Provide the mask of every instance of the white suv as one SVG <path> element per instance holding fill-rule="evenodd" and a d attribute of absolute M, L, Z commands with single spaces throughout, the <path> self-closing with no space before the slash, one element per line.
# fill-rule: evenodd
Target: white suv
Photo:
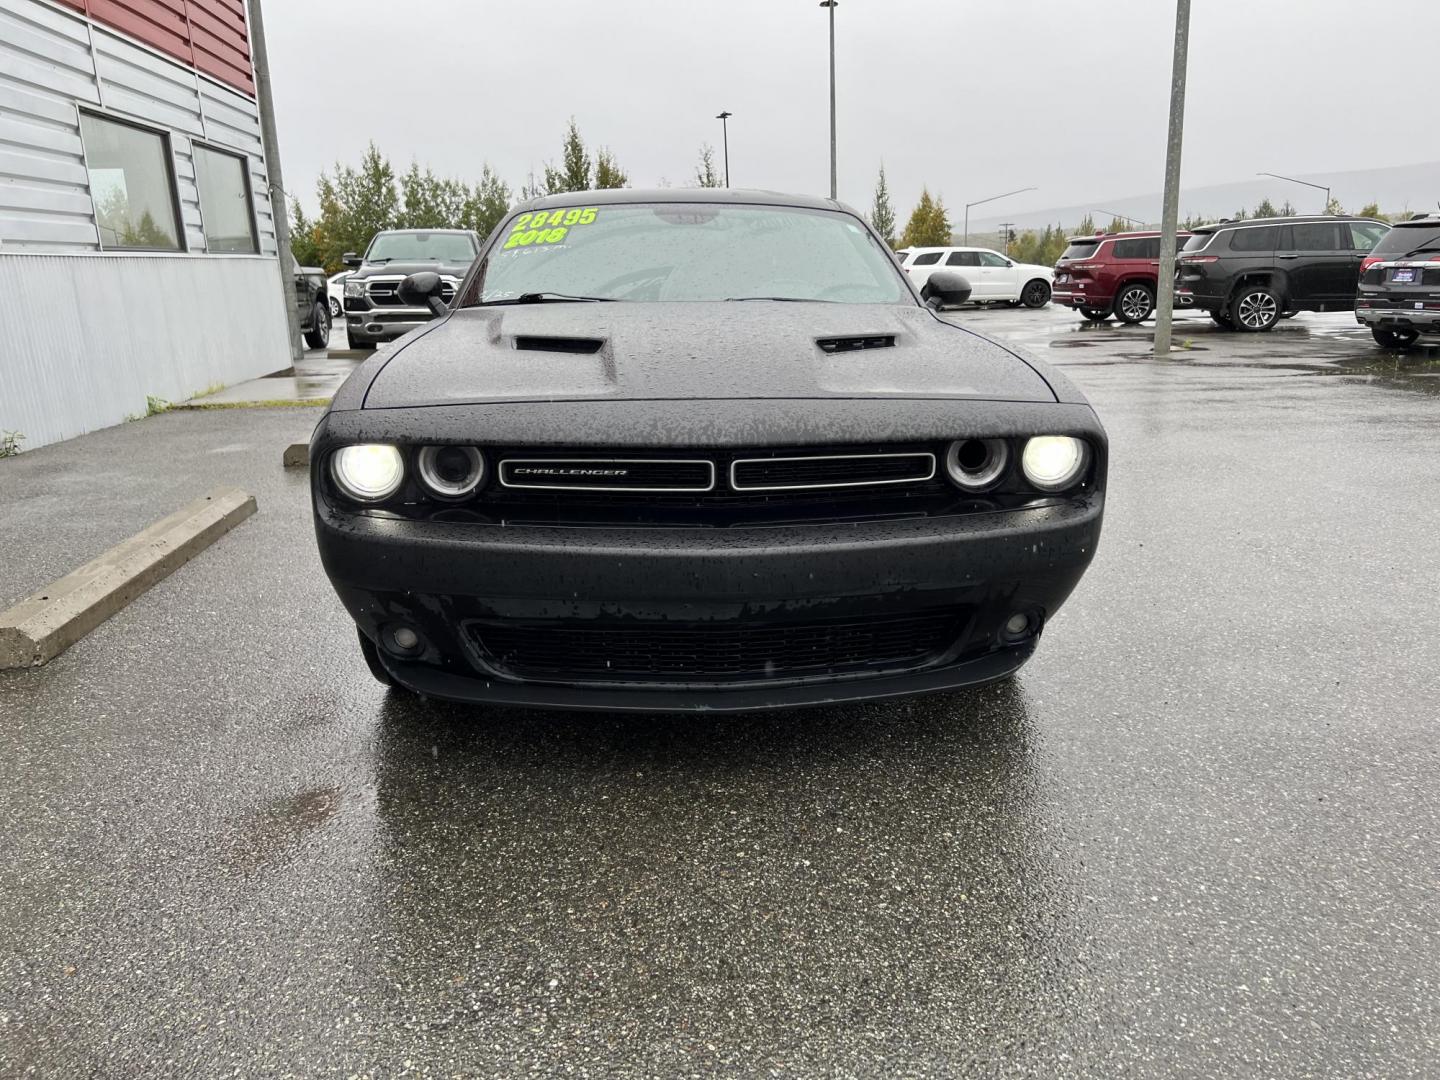
<path fill-rule="evenodd" d="M 899 250 L 896 254 L 906 273 L 912 277 L 917 289 L 922 287 L 934 271 L 944 269 L 954 270 L 967 279 L 972 287 L 972 303 L 1019 302 L 1030 308 L 1041 308 L 1051 300 L 1054 271 L 1050 267 L 1018 263 L 993 250 L 973 247 L 945 248 L 916 247 Z"/>

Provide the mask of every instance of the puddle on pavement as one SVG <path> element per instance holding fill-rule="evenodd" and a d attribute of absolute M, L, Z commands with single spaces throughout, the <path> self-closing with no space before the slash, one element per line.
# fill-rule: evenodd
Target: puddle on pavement
<path fill-rule="evenodd" d="M 285 797 L 241 815 L 237 822 L 234 837 L 223 854 L 223 861 L 248 872 L 286 854 L 300 843 L 306 835 L 321 827 L 337 814 L 342 804 L 342 796 L 339 787 L 312 790 Z"/>

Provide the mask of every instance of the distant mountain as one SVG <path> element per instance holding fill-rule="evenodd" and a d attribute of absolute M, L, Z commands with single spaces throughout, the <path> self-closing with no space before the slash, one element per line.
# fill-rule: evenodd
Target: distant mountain
<path fill-rule="evenodd" d="M 1440 209 L 1440 162 L 1375 169 L 1323 174 L 1303 174 L 1297 178 L 1330 186 L 1333 195 L 1349 213 L 1373 201 L 1384 211 L 1435 212 Z M 1319 213 L 1323 210 L 1324 192 L 1304 186 L 1257 176 L 1249 180 L 1197 188 L 1181 188 L 1180 219 L 1193 215 L 1216 218 L 1233 216 L 1241 207 L 1248 213 L 1266 197 L 1278 208 L 1288 199 L 1299 213 Z M 1063 223 L 1070 230 L 1089 212 L 1101 229 L 1109 223 L 1109 211 L 1153 224 L 1158 222 L 1162 214 L 1163 192 L 1102 198 L 1087 203 L 971 219 L 971 234 L 996 232 L 1001 222 L 1014 222 L 1019 230 Z"/>

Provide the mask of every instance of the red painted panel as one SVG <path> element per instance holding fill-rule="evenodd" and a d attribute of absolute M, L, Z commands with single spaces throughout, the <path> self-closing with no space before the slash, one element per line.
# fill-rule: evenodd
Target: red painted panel
<path fill-rule="evenodd" d="M 59 0 L 66 4 L 229 85 L 252 97 L 255 93 L 244 0 Z"/>

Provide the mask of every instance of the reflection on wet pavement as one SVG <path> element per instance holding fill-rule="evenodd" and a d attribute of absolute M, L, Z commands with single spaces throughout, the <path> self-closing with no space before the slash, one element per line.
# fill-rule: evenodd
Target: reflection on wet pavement
<path fill-rule="evenodd" d="M 952 317 L 1058 366 L 1092 397 L 1112 437 L 1106 533 L 1090 572 L 1015 681 L 966 694 L 750 717 L 624 717 L 455 708 L 386 692 L 370 679 L 314 550 L 305 478 L 278 468 L 278 448 L 304 435 L 294 409 L 173 413 L 22 455 L 0 466 L 0 504 L 46 508 L 0 534 L 9 572 L 47 581 L 31 548 L 92 554 L 146 523 L 144 503 L 232 482 L 256 493 L 263 511 L 42 670 L 0 674 L 0 1075 L 617 1076 L 1375 1077 L 1428 1080 L 1440 1055 L 1434 972 L 1440 969 L 1440 763 L 1435 752 L 1435 580 L 1440 574 L 1440 437 L 1432 353 L 1387 354 L 1344 317 L 1302 315 L 1271 335 L 1222 334 L 1190 315 L 1176 334 L 1194 347 L 1160 363 L 1148 358 L 1149 327 L 1096 329 L 1056 310 L 962 312 Z"/>

